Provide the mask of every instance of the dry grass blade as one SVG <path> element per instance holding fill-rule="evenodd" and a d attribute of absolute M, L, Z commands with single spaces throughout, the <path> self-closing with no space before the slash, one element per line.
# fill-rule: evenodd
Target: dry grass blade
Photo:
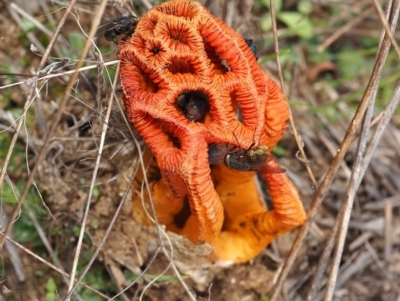
<path fill-rule="evenodd" d="M 333 33 L 330 37 L 330 38 L 326 39 L 323 44 L 318 47 L 318 51 L 322 52 L 323 51 L 330 45 L 347 31 L 358 23 L 360 22 L 373 12 L 373 8 L 367 8 L 370 5 L 368 5 L 365 10 L 359 15 L 355 18 L 354 18 L 338 30 Z"/>
<path fill-rule="evenodd" d="M 349 188 L 348 197 L 341 210 L 334 228 L 331 234 L 330 243 L 335 236 L 335 232 L 336 226 L 339 220 L 341 229 L 338 239 L 339 241 L 336 245 L 336 250 L 334 258 L 333 268 L 332 268 L 328 283 L 328 289 L 326 293 L 325 300 L 331 300 L 333 296 L 338 270 L 344 244 L 344 240 L 346 236 L 351 211 L 354 200 L 355 194 L 366 170 L 370 162 L 371 156 L 379 141 L 383 131 L 387 126 L 398 103 L 399 97 L 400 97 L 399 92 L 400 84 L 396 89 L 394 96 L 383 113 L 385 117 L 381 119 L 379 130 L 377 130 L 369 145 L 367 156 L 364 152 L 365 145 L 367 141 L 368 131 L 372 117 L 373 102 L 372 101 L 369 107 L 368 114 L 365 118 L 364 130 L 362 131 L 359 145 L 360 149 L 357 153 L 357 159 L 354 165 L 353 171 L 357 171 L 357 174 L 353 175 L 350 181 Z M 308 297 L 311 301 L 311 289 Z M 396 18 L 393 22 L 392 24 L 396 24 Z M 392 26 L 392 30 L 394 30 L 394 26 Z M 321 256 L 320 262 L 321 264 L 322 257 Z M 390 235 L 385 236 L 389 237 Z"/>
<path fill-rule="evenodd" d="M 17 76 L 22 76 L 32 78 L 30 79 L 13 83 L 6 85 L 0 87 L 0 90 L 27 83 L 29 84 L 30 83 L 40 81 L 46 81 L 53 78 L 57 78 L 64 75 L 69 75 L 75 73 L 77 69 L 79 72 L 81 72 L 98 68 L 98 66 L 96 65 L 87 65 L 89 66 L 80 67 L 82 68 L 56 73 L 48 74 L 43 76 L 37 77 L 36 77 L 32 75 L 14 75 Z M 111 60 L 113 61 L 108 61 L 103 63 L 104 66 L 112 66 L 117 64 L 119 62 L 116 60 Z"/>
<path fill-rule="evenodd" d="M 56 114 L 51 128 L 46 138 L 43 146 L 37 158 L 35 165 L 31 171 L 29 178 L 18 200 L 17 205 L 14 209 L 11 215 L 10 220 L 5 230 L 5 236 L 11 228 L 13 222 L 18 214 L 29 189 L 31 185 L 42 158 L 43 158 L 50 140 L 56 128 L 66 102 L 73 83 L 76 79 L 78 75 L 76 71 L 70 82 L 69 88 L 57 114 Z M 58 26 L 45 52 L 39 65 L 37 75 L 44 66 L 47 60 L 68 15 L 75 4 L 76 0 L 72 0 L 69 5 Z M 3 185 L 5 176 L 9 162 L 24 121 L 24 118 L 20 118 L 16 128 L 10 146 L 0 173 L 0 190 Z M 32 103 L 36 85 L 34 81 L 30 88 L 23 110 L 24 110 L 24 116 Z M 0 238 L 0 249 L 3 247 L 5 239 L 4 236 Z"/>
<path fill-rule="evenodd" d="M 328 301 L 332 300 L 339 269 L 340 260 L 341 260 L 350 217 L 353 206 L 354 200 L 358 187 L 354 182 L 357 182 L 361 175 L 360 170 L 360 165 L 364 154 L 369 132 L 370 122 L 371 122 L 376 93 L 378 91 L 375 91 L 374 96 L 369 100 L 369 104 L 362 124 L 362 128 L 357 150 L 357 155 L 349 182 L 349 185 L 345 201 L 343 202 L 342 209 L 343 214 L 339 215 L 336 219 L 340 221 L 339 230 L 335 247 L 335 251 L 330 274 L 328 280 L 327 289 L 324 300 Z"/>
<path fill-rule="evenodd" d="M 339 219 L 337 219 L 331 231 L 330 236 L 326 242 L 325 241 L 325 246 L 320 256 L 316 270 L 314 271 L 311 283 L 305 299 L 309 301 L 315 300 L 315 294 L 321 285 L 321 278 L 324 271 L 329 261 L 329 257 L 332 252 L 339 228 L 340 222 L 339 224 Z M 342 217 L 344 209 L 342 207 L 341 210 L 338 215 Z"/>
<path fill-rule="evenodd" d="M 112 108 L 113 101 L 115 96 L 116 95 L 112 94 L 109 100 L 106 113 L 104 119 L 103 127 L 100 142 L 98 149 L 98 154 L 93 172 L 92 182 L 91 183 L 88 196 L 80 233 L 74 261 L 74 265 L 72 270 L 71 275 L 75 276 L 75 274 L 80 254 L 82 242 L 86 227 L 89 211 L 91 201 L 99 167 L 106 136 L 107 131 Z M 122 205 L 128 192 L 126 191 L 121 201 L 119 206 L 112 219 L 110 225 L 105 234 L 102 240 L 82 274 L 75 285 L 74 287 L 72 282 L 70 282 L 70 286 L 65 300 L 69 300 L 69 299 L 79 284 L 86 275 L 94 261 L 97 257 L 101 249 L 111 230 L 115 223 L 116 219 L 121 211 Z M 114 79 L 113 88 L 116 85 L 117 77 Z M 106 0 L 102 9 L 105 9 Z M 120 69 L 118 64 L 117 71 Z"/>
<path fill-rule="evenodd" d="M 374 6 L 376 10 L 380 21 L 385 30 L 385 33 L 388 37 L 396 53 L 398 58 L 400 59 L 400 49 L 393 35 L 395 27 L 392 22 L 392 27 L 390 27 L 381 8 L 379 3 L 375 0 L 372 0 L 374 4 Z M 393 5 L 392 12 L 396 14 L 397 13 L 397 7 L 396 2 L 393 2 Z M 396 19 L 396 16 L 394 16 L 394 19 Z"/>
<path fill-rule="evenodd" d="M 126 200 L 127 195 L 130 189 L 129 185 L 126 191 L 125 191 L 123 196 L 117 209 L 113 216 L 113 217 L 105 234 L 95 251 L 92 257 L 86 266 L 82 274 L 76 282 L 74 287 L 71 290 L 65 298 L 69 298 L 71 295 L 82 282 L 83 278 L 85 277 L 93 263 L 97 258 L 106 240 L 110 234 L 111 231 L 121 211 L 123 205 Z M 135 171 L 130 181 L 132 183 L 135 177 L 136 173 Z M 121 295 L 123 292 L 122 290 Z"/>
<path fill-rule="evenodd" d="M 26 211 L 43 243 L 54 262 L 59 271 L 61 271 L 63 275 L 63 281 L 68 285 L 70 279 L 64 275 L 68 275 L 63 268 L 54 251 L 44 232 L 31 208 L 25 204 L 23 204 L 23 209 Z M 13 265 L 19 265 L 21 272 L 23 273 L 21 260 L 18 258 L 11 258 Z M 18 193 L 15 186 L 7 176 L 7 182 L 13 189 L 16 198 L 18 198 Z M 5 245 L 11 257 L 13 253 L 9 249 L 10 246 L 14 247 L 8 239 L 5 243 Z M 83 300 L 79 295 L 75 294 L 75 297 L 80 300 Z M 2 202 L 1 207 L 2 207 L 1 211 L 5 213 L 4 207 Z M 6 225 L 8 222 L 8 218 L 3 218 Z M 22 276 L 20 282 L 25 281 L 25 276 Z M 12 235 L 10 238 L 13 239 Z M 18 276 L 18 272 L 16 271 L 16 272 Z"/>
<path fill-rule="evenodd" d="M 10 12 L 14 19 L 18 24 L 22 24 L 23 23 L 21 18 L 19 17 L 18 13 L 25 17 L 29 16 L 20 8 L 14 3 L 11 3 L 10 6 Z M 27 37 L 29 38 L 31 42 L 35 47 L 39 53 L 43 53 L 45 52 L 45 48 L 42 45 L 38 40 L 36 36 L 31 33 L 28 33 Z M 30 19 L 34 19 L 30 16 L 29 17 Z"/>
<path fill-rule="evenodd" d="M 26 18 L 31 22 L 38 28 L 43 32 L 50 38 L 53 36 L 53 33 L 49 30 L 41 23 L 29 14 L 27 13 L 17 5 L 15 3 L 11 3 L 10 6 L 11 9 L 16 11 L 17 12 L 22 16 Z M 21 21 L 19 18 L 19 22 L 21 22 Z"/>
<path fill-rule="evenodd" d="M 44 259 L 17 242 L 12 239 L 4 234 L 4 232 L 0 232 L 1 236 L 5 237 L 5 240 L 10 242 L 31 256 L 48 266 L 62 275 L 70 279 L 71 279 L 70 275 Z M 81 282 L 80 285 L 95 293 L 103 298 L 107 299 L 108 300 L 110 298 L 97 290 Z"/>
<path fill-rule="evenodd" d="M 143 159 L 142 155 L 139 151 L 139 158 L 141 163 L 141 167 L 145 176 L 144 181 L 144 185 L 150 197 L 150 206 L 151 212 L 147 212 L 149 218 L 153 221 L 156 228 L 160 246 L 159 248 L 167 258 L 169 262 L 168 268 L 165 269 L 164 273 L 168 270 L 169 267 L 173 267 L 172 268 L 179 280 L 179 281 L 187 294 L 190 300 L 196 301 L 195 297 L 188 286 L 184 281 L 180 273 L 173 260 L 174 256 L 173 255 L 173 247 L 169 237 L 165 231 L 158 222 L 155 208 L 150 189 L 150 187 L 147 176 L 146 168 Z M 159 276 L 149 283 L 143 291 L 141 296 L 143 296 L 146 289 L 160 277 L 164 274 L 160 274 Z M 165 237 L 170 247 L 170 252 L 164 242 L 163 236 Z M 139 147 L 137 140 L 135 140 L 135 144 Z M 150 262 L 149 266 L 152 264 Z"/>
<path fill-rule="evenodd" d="M 379 50 L 378 56 L 372 73 L 367 87 L 357 110 L 336 155 L 323 180 L 317 190 L 312 201 L 308 214 L 308 219 L 301 229 L 294 242 L 284 266 L 280 274 L 273 293 L 271 297 L 271 301 L 277 301 L 283 284 L 293 264 L 302 243 L 309 229 L 312 219 L 316 214 L 329 187 L 338 169 L 340 164 L 348 150 L 352 141 L 368 107 L 370 100 L 374 95 L 378 85 L 380 77 L 389 49 L 391 42 L 386 36 Z M 397 24 L 393 20 L 397 20 L 396 14 L 391 14 L 390 24 Z"/>
<path fill-rule="evenodd" d="M 11 258 L 12 265 L 17 276 L 18 281 L 22 282 L 26 280 L 26 276 L 24 272 L 23 265 L 22 261 L 15 246 L 9 242 L 7 241 L 6 240 L 5 246 L 7 251 L 10 255 L 10 260 Z M 2 202 L 0 205 L 0 212 L 2 212 L 1 220 L 3 225 L 3 223 L 7 224 L 9 220 L 3 204 Z M 2 227 L 1 226 L 1 231 L 3 231 Z"/>
<path fill-rule="evenodd" d="M 101 137 L 97 159 L 96 164 L 94 168 L 92 181 L 88 196 L 83 220 L 76 250 L 73 266 L 71 272 L 71 279 L 74 279 L 81 249 L 84 234 L 90 206 L 90 203 L 93 191 L 93 188 L 95 184 L 103 147 L 105 139 L 105 135 L 108 127 L 107 123 L 111 112 L 111 103 L 110 103 L 106 114 L 105 121 Z M 79 64 L 83 64 L 84 59 L 86 56 L 92 43 L 92 39 L 95 35 L 98 27 L 100 23 L 101 17 L 105 10 L 108 0 L 103 0 L 100 4 L 94 18 L 88 39 L 87 39 L 81 56 L 77 67 L 82 67 Z M 72 84 L 76 79 L 79 73 L 77 72 L 73 74 L 73 75 L 65 93 L 65 97 L 62 102 L 62 104 L 65 104 L 67 99 L 70 92 L 68 88 L 72 89 Z M 68 296 L 63 300 L 69 301 L 69 297 L 72 291 L 73 285 L 73 281 L 70 282 L 68 289 Z M 110 101 L 111 102 L 113 98 L 111 96 Z"/>
<path fill-rule="evenodd" d="M 284 81 L 281 68 L 279 53 L 279 47 L 277 30 L 276 23 L 275 6 L 273 0 L 270 0 L 271 14 L 273 38 L 274 38 L 274 48 L 276 57 L 276 61 L 280 83 L 281 88 L 286 98 L 286 94 L 285 90 Z M 305 163 L 308 162 L 307 155 L 306 157 L 301 139 L 298 133 L 296 128 L 291 110 L 289 107 L 290 121 L 291 127 L 301 156 L 301 160 Z M 316 186 L 316 181 L 312 171 L 309 164 L 304 164 L 310 177 L 312 184 Z"/>
<path fill-rule="evenodd" d="M 387 203 L 385 207 L 385 232 L 384 257 L 386 263 L 390 263 L 390 262 L 392 255 L 392 250 L 393 242 L 391 236 L 392 231 L 393 231 L 392 227 L 393 221 L 393 209 L 391 203 Z"/>

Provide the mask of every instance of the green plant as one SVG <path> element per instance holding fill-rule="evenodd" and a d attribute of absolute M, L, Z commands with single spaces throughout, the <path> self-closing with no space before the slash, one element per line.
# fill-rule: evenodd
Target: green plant
<path fill-rule="evenodd" d="M 286 25 L 288 29 L 288 34 L 293 34 L 305 39 L 309 39 L 313 37 L 313 25 L 309 16 L 310 12 L 312 11 L 313 5 L 310 0 L 302 0 L 298 3 L 297 7 L 297 11 L 282 11 L 283 0 L 274 0 L 275 7 L 276 19 Z M 271 15 L 268 13 L 262 17 L 260 24 L 261 29 L 265 32 L 271 31 L 272 27 Z M 270 7 L 270 0 L 261 0 L 261 4 L 265 7 L 269 9 Z"/>

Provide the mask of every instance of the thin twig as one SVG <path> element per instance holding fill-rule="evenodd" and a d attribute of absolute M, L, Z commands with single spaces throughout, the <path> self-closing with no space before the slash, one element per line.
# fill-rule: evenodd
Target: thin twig
<path fill-rule="evenodd" d="M 23 208 L 31 220 L 37 232 L 43 243 L 54 263 L 58 268 L 60 270 L 65 273 L 65 272 L 55 253 L 44 232 L 31 209 L 25 204 L 23 204 Z M 20 196 L 15 186 L 7 176 L 6 180 L 12 189 L 15 196 L 17 198 Z M 63 280 L 67 286 L 70 280 L 63 275 Z M 11 243 L 7 240 L 5 243 L 7 249 Z M 78 300 L 84 300 L 77 294 L 75 294 Z M 17 259 L 13 259 L 12 261 L 14 265 L 17 263 Z M 10 234 L 10 238 L 13 239 L 13 238 Z M 6 222 L 7 224 L 7 220 L 3 220 Z M 3 204 L 1 202 L 1 207 Z"/>
<path fill-rule="evenodd" d="M 347 23 L 339 29 L 334 31 L 334 33 L 319 46 L 318 46 L 317 50 L 318 52 L 322 52 L 340 37 L 354 26 L 372 13 L 373 9 L 373 8 L 370 7 L 364 11 L 354 18 L 353 18 Z"/>
<path fill-rule="evenodd" d="M 324 300 L 328 301 L 332 300 L 340 264 L 340 260 L 341 260 L 349 223 L 354 201 L 358 188 L 356 184 L 358 178 L 362 178 L 362 174 L 360 172 L 360 166 L 362 163 L 362 158 L 364 154 L 369 134 L 370 124 L 372 117 L 375 100 L 375 97 L 371 97 L 362 124 L 361 133 L 356 153 L 357 154 L 352 171 L 345 200 L 342 206 L 343 210 L 343 214 L 338 217 L 340 223 L 337 241 L 334 255 L 332 265 L 327 284 L 327 289 Z M 373 96 L 377 94 L 375 92 Z"/>
<path fill-rule="evenodd" d="M 158 237 L 160 243 L 160 247 L 164 254 L 169 260 L 170 265 L 174 271 L 184 289 L 189 297 L 192 301 L 196 301 L 195 297 L 187 285 L 184 281 L 175 264 L 173 261 L 173 247 L 170 240 L 168 236 L 162 228 L 158 221 L 153 199 L 151 193 L 150 189 L 150 185 L 146 176 L 144 177 L 144 183 L 148 193 L 150 201 L 151 215 L 146 211 L 148 216 L 155 224 Z M 141 152 L 139 152 L 139 156 L 141 164 L 142 172 L 145 175 L 147 174 L 144 166 L 143 159 Z M 167 249 L 163 239 L 163 235 L 167 240 L 171 248 L 171 253 Z M 140 147 L 137 140 L 134 140 L 138 148 Z M 158 279 L 162 275 L 159 275 Z"/>
<path fill-rule="evenodd" d="M 340 260 L 344 245 L 344 241 L 347 233 L 348 224 L 350 219 L 351 210 L 354 200 L 356 192 L 357 191 L 367 167 L 369 163 L 370 156 L 366 156 L 364 149 L 368 138 L 368 130 L 370 127 L 370 123 L 372 119 L 373 103 L 371 102 L 369 106 L 368 113 L 364 119 L 363 128 L 360 138 L 360 142 L 359 147 L 363 148 L 357 151 L 357 157 L 354 165 L 353 174 L 349 186 L 348 197 L 343 207 L 345 211 L 341 219 L 341 229 L 336 246 L 333 265 L 328 282 L 328 288 L 325 297 L 325 301 L 328 301 L 332 299 L 338 272 Z M 382 130 L 385 129 L 398 103 L 400 95 L 400 84 L 399 84 L 391 101 L 385 110 L 380 123 L 382 123 L 376 132 L 382 133 Z M 379 141 L 381 136 L 379 138 L 371 139 L 368 151 L 371 156 L 376 146 Z M 394 30 L 394 26 L 392 26 L 392 30 Z M 377 133 L 373 136 L 376 137 Z"/>
<path fill-rule="evenodd" d="M 75 4 L 76 0 L 72 0 L 67 8 L 65 13 L 60 21 L 58 26 L 40 62 L 37 70 L 37 74 L 34 78 L 34 81 L 28 93 L 26 102 L 23 109 L 23 114 L 19 120 L 9 148 L 0 173 L 0 191 L 4 182 L 4 177 L 6 173 L 9 162 L 24 121 L 23 115 L 24 117 L 33 101 L 33 93 L 35 92 L 37 76 L 45 64 L 55 43 L 68 15 Z M 52 126 L 46 137 L 42 147 L 36 159 L 35 164 L 23 189 L 16 205 L 11 215 L 10 220 L 4 232 L 6 236 L 20 210 L 23 202 L 33 181 L 33 179 L 40 164 L 47 150 L 49 142 L 55 131 L 62 114 L 72 88 L 72 86 L 78 76 L 78 72 L 76 71 L 71 78 L 63 100 L 60 105 L 60 108 L 54 116 Z M 2 249 L 5 241 L 4 235 L 0 239 L 0 249 Z M 88 49 L 81 54 L 86 56 Z M 83 58 L 82 60 L 78 68 L 83 64 Z"/>
<path fill-rule="evenodd" d="M 110 97 L 106 113 L 104 120 L 100 142 L 98 149 L 98 155 L 96 161 L 95 167 L 93 173 L 91 185 L 90 185 L 87 203 L 85 210 L 84 216 L 81 227 L 81 233 L 83 238 L 86 225 L 93 189 L 96 183 L 97 174 L 99 167 L 104 144 L 107 131 L 112 108 L 114 98 L 116 97 L 114 93 L 110 95 Z M 120 203 L 106 231 L 104 236 L 99 244 L 96 249 L 85 269 L 74 286 L 70 288 L 65 300 L 68 300 L 79 284 L 86 275 L 99 253 L 110 233 L 122 208 L 124 202 L 127 195 L 129 191 L 129 185 Z M 113 84 L 113 90 L 115 90 L 116 83 L 119 76 L 115 76 Z M 76 257 L 74 258 L 79 259 L 80 250 L 77 248 Z M 119 70 L 119 63 L 117 66 L 117 74 Z"/>
<path fill-rule="evenodd" d="M 18 14 L 19 13 L 23 12 L 23 10 L 18 7 L 15 3 L 11 3 L 9 7 L 9 11 L 11 15 L 16 22 L 16 23 L 20 25 L 24 31 L 28 31 L 23 21 Z M 28 32 L 26 35 L 27 37 L 30 41 L 32 45 L 36 48 L 34 52 L 36 53 L 40 53 L 40 54 L 45 52 L 45 49 L 38 39 L 32 32 Z"/>
<path fill-rule="evenodd" d="M 330 256 L 332 251 L 339 227 L 340 223 L 338 218 L 336 220 L 329 237 L 325 243 L 325 246 L 319 259 L 317 267 L 313 274 L 313 278 L 306 296 L 306 300 L 310 301 L 315 300 L 315 294 L 319 287 L 321 281 L 322 275 L 329 261 L 328 257 Z M 341 210 L 337 216 L 342 216 L 344 210 L 342 207 Z"/>
<path fill-rule="evenodd" d="M 18 13 L 24 17 L 30 22 L 43 32 L 44 34 L 50 38 L 53 36 L 53 32 L 52 32 L 44 26 L 44 24 L 40 22 L 35 18 L 29 14 L 19 7 L 16 3 L 12 2 L 11 4 L 10 2 L 10 8 Z"/>
<path fill-rule="evenodd" d="M 372 0 L 373 3 L 381 23 L 385 30 L 385 33 L 388 37 L 393 47 L 398 58 L 399 60 L 400 58 L 400 48 L 397 43 L 394 37 L 393 38 L 394 29 L 392 24 L 392 28 L 391 29 L 387 21 L 380 5 L 377 1 L 378 0 Z M 396 9 L 396 5 L 394 2 L 393 5 L 394 6 L 392 11 L 397 13 L 398 15 L 398 11 Z"/>
<path fill-rule="evenodd" d="M 390 46 L 390 41 L 385 37 L 382 46 L 379 50 L 377 59 L 367 87 L 362 98 L 359 106 L 348 128 L 345 136 L 329 168 L 317 190 L 312 201 L 308 214 L 308 218 L 304 225 L 300 229 L 291 249 L 284 266 L 281 271 L 273 292 L 270 301 L 277 301 L 284 281 L 286 278 L 293 264 L 302 243 L 309 229 L 310 225 L 318 210 L 339 167 L 341 162 L 348 150 L 366 110 L 370 99 L 373 95 L 379 82 L 381 72 L 383 68 Z"/>
<path fill-rule="evenodd" d="M 91 185 L 88 195 L 85 209 L 84 214 L 81 225 L 80 233 L 77 244 L 76 251 L 72 268 L 71 273 L 71 279 L 75 278 L 76 271 L 79 259 L 82 244 L 87 222 L 93 191 L 94 185 L 96 181 L 97 174 L 100 162 L 102 155 L 102 151 L 105 140 L 105 135 L 107 131 L 108 126 L 108 122 L 111 111 L 111 104 L 107 109 L 105 120 L 103 127 L 98 150 L 98 154 L 95 165 L 93 173 Z M 100 23 L 101 18 L 105 10 L 108 0 L 102 0 L 95 14 L 89 34 L 85 44 L 83 52 L 78 63 L 79 64 L 83 64 L 83 61 L 86 56 L 93 41 L 92 39 L 95 35 L 98 27 Z M 79 77 L 77 72 L 73 74 L 71 79 L 75 77 L 73 82 L 70 81 L 62 103 L 65 105 L 66 101 L 64 102 L 69 96 L 70 91 L 68 91 L 68 88 L 72 89 L 72 83 Z M 69 301 L 73 286 L 74 286 L 74 282 L 70 280 L 67 297 L 63 300 Z"/>
<path fill-rule="evenodd" d="M 17 249 L 13 244 L 8 241 L 6 241 L 5 246 L 7 251 L 9 255 L 11 264 L 14 269 L 18 282 L 22 283 L 26 280 L 26 276 L 24 270 L 22 261 Z M 9 220 L 8 215 L 5 209 L 4 204 L 3 202 L 0 202 L 1 222 L 1 229 L 0 231 L 3 231 L 3 223 L 7 224 Z M 12 239 L 13 239 L 12 235 L 10 235 Z M 8 177 L 7 180 L 9 180 Z"/>
<path fill-rule="evenodd" d="M 64 276 L 70 279 L 71 279 L 69 274 L 60 269 L 56 266 L 49 262 L 45 260 L 41 257 L 37 255 L 33 252 L 26 248 L 25 247 L 9 237 L 10 236 L 5 236 L 4 232 L 0 232 L 0 236 L 6 237 L 5 238 L 5 240 L 10 242 L 25 252 L 33 257 L 59 273 Z M 86 284 L 82 282 L 81 281 L 80 285 L 97 294 L 103 298 L 109 300 L 109 297 L 93 288 Z"/>
<path fill-rule="evenodd" d="M 280 81 L 281 89 L 286 99 L 285 87 L 284 83 L 282 70 L 280 62 L 279 47 L 277 31 L 275 11 L 274 0 L 270 0 L 270 8 L 272 24 L 272 28 L 274 43 L 274 47 L 276 59 L 277 68 Z M 302 142 L 295 125 L 292 113 L 289 107 L 289 114 L 290 122 L 294 137 L 298 148 L 301 155 L 301 159 L 305 162 L 309 161 L 304 151 Z M 309 164 L 305 164 L 305 167 L 310 177 L 311 181 L 314 186 L 316 185 L 316 180 Z"/>
<path fill-rule="evenodd" d="M 45 81 L 49 79 L 72 74 L 76 72 L 76 71 L 80 72 L 93 69 L 97 69 L 99 67 L 96 65 L 90 65 L 88 66 L 80 67 L 73 70 L 64 71 L 59 73 L 55 73 L 49 74 L 39 77 L 38 77 L 34 75 L 23 75 L 30 78 L 30 79 L 25 80 L 6 85 L 0 87 L 0 90 L 23 84 L 37 83 L 39 81 Z M 103 62 L 104 66 L 109 66 L 118 64 L 120 62 L 117 60 L 112 60 L 114 61 Z M 14 75 L 18 77 L 20 75 Z"/>
<path fill-rule="evenodd" d="M 393 209 L 391 205 L 391 203 L 386 203 L 384 214 L 385 216 L 385 222 L 384 243 L 384 259 L 386 263 L 386 264 L 390 264 L 392 255 L 392 234 L 393 214 Z"/>

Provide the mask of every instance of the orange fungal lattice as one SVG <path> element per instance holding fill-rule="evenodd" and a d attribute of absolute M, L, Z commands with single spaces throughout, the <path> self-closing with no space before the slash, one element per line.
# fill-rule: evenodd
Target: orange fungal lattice
<path fill-rule="evenodd" d="M 133 34 L 122 39 L 119 44 L 119 58 L 121 62 L 120 76 L 124 102 L 128 116 L 156 159 L 151 167 L 159 169 L 161 175 L 151 181 L 151 191 L 159 221 L 169 229 L 185 236 L 194 243 L 206 242 L 214 247 L 213 258 L 238 262 L 245 261 L 255 256 L 276 236 L 297 226 L 304 221 L 305 214 L 296 189 L 283 172 L 272 172 L 281 169 L 273 159 L 267 161 L 259 170 L 267 182 L 275 206 L 274 210 L 266 212 L 256 191 L 254 180 L 255 171 L 244 172 L 230 169 L 223 165 L 210 167 L 208 150 L 210 145 L 227 145 L 244 149 L 264 145 L 270 150 L 277 144 L 286 128 L 288 117 L 288 105 L 280 89 L 259 67 L 251 50 L 239 34 L 212 15 L 199 3 L 192 1 L 170 1 L 152 9 L 139 21 Z M 207 115 L 200 121 L 189 120 L 177 104 L 177 99 L 183 94 L 192 92 L 201 93 L 207 102 Z M 178 225 L 177 218 L 185 209 L 185 204 L 189 204 L 190 210 L 182 223 Z M 143 179 L 144 175 L 140 173 L 138 180 Z M 236 118 L 239 109 L 241 118 Z"/>

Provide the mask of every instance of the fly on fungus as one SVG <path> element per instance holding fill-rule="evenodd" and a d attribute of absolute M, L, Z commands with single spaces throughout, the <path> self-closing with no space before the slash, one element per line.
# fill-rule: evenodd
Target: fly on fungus
<path fill-rule="evenodd" d="M 268 146 L 258 146 L 245 151 L 241 149 L 239 150 L 233 150 L 229 151 L 225 158 L 225 163 L 229 168 L 243 171 L 252 170 L 256 170 L 266 162 L 269 156 L 268 153 Z"/>
<path fill-rule="evenodd" d="M 284 173 L 286 170 L 280 167 L 271 168 L 267 163 L 274 160 L 273 155 L 268 154 L 268 146 L 259 146 L 252 148 L 252 147 L 247 151 L 233 147 L 229 149 L 228 145 L 224 145 L 210 144 L 208 149 L 209 161 L 210 165 L 224 165 L 229 168 L 239 171 L 256 171 L 264 173 Z"/>
<path fill-rule="evenodd" d="M 253 39 L 245 39 L 246 44 L 248 45 L 256 59 L 258 59 L 257 54 L 257 50 L 255 42 L 254 43 Z"/>
<path fill-rule="evenodd" d="M 208 151 L 209 157 L 209 161 L 211 165 L 218 165 L 225 164 L 228 168 L 233 169 L 240 171 L 247 171 L 252 170 L 256 171 L 269 160 L 272 160 L 272 156 L 268 154 L 268 147 L 263 145 L 255 147 L 251 146 L 248 150 L 238 149 L 233 146 L 230 150 L 227 145 L 223 145 L 211 144 Z"/>
<path fill-rule="evenodd" d="M 108 41 L 112 41 L 117 44 L 117 36 L 122 35 L 132 35 L 139 20 L 136 16 L 130 15 L 131 16 L 126 16 L 115 19 L 107 23 L 101 25 L 98 29 L 96 34 L 97 36 L 103 34 Z"/>

